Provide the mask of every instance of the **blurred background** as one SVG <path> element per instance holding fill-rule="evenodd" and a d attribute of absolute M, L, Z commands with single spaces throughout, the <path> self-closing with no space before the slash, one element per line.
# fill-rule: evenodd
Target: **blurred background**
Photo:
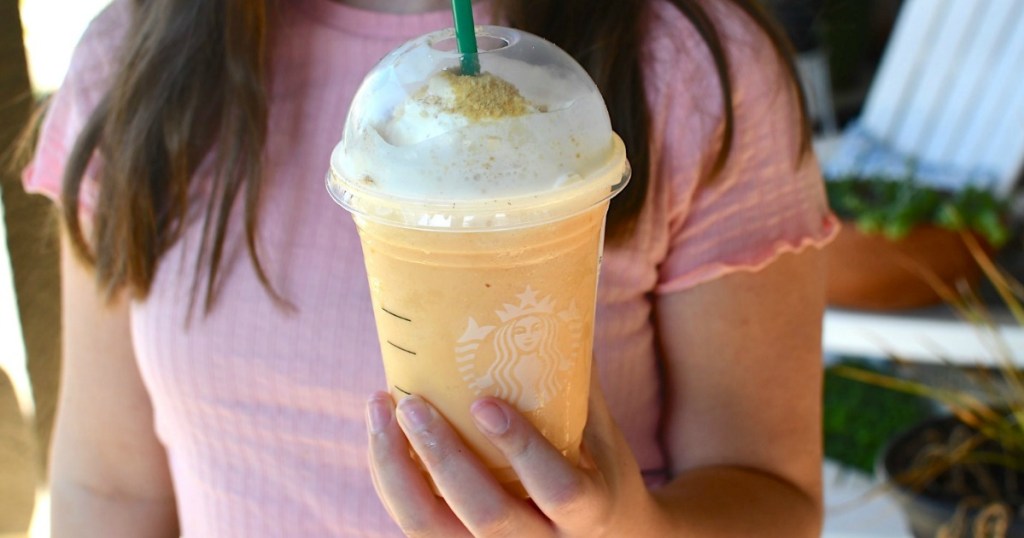
<path fill-rule="evenodd" d="M 52 426 L 59 369 L 60 333 L 56 233 L 51 204 L 40 197 L 25 195 L 10 164 L 16 157 L 15 142 L 37 105 L 61 84 L 74 46 L 89 20 L 108 2 L 103 0 L 8 0 L 0 1 L 0 143 L 2 211 L 0 222 L 0 249 L 0 534 L 27 532 L 35 505 L 41 506 L 40 519 L 45 519 L 46 493 L 36 494 L 46 472 L 46 451 Z M 48 536 L 46 525 L 37 525 L 37 536 Z"/>
<path fill-rule="evenodd" d="M 912 241 L 922 228 L 949 227 L 951 206 L 972 233 L 987 239 L 988 249 L 1010 277 L 1022 275 L 1019 209 L 1024 129 L 1019 73 L 1024 73 L 1024 44 L 1009 31 L 1024 24 L 1022 0 L 783 0 L 763 0 L 794 42 L 801 81 L 809 99 L 819 158 L 829 179 L 831 203 L 848 225 L 870 237 L 847 238 L 832 250 L 833 266 L 852 270 L 858 259 L 871 261 L 860 273 L 877 276 L 894 243 L 911 245 L 895 257 L 931 267 L 943 282 L 973 282 L 984 308 L 984 330 L 969 321 L 912 271 L 882 282 L 844 273 L 830 281 L 830 306 L 825 331 L 826 469 L 828 515 L 826 537 L 908 537 L 907 520 L 876 470 L 879 453 L 897 433 L 942 410 L 930 400 L 855 380 L 846 370 L 880 372 L 933 387 L 974 390 L 969 381 L 977 371 L 997 372 L 998 360 L 1024 366 L 1024 328 L 1001 299 L 999 286 L 988 285 L 953 232 L 954 247 L 937 240 Z M 90 20 L 109 0 L 0 0 L 0 154 L 3 158 L 0 233 L 0 536 L 36 536 L 47 536 L 46 451 L 52 426 L 59 372 L 60 326 L 55 217 L 50 202 L 21 190 L 19 174 L 8 165 L 16 154 L 15 141 L 33 114 L 60 85 L 76 42 Z M 930 162 L 927 146 L 968 147 L 954 163 Z M 963 66 L 979 66 L 982 84 L 959 74 Z M 968 193 L 966 205 L 953 206 L 973 184 L 992 194 Z M 954 250 L 960 253 L 958 260 L 931 260 Z M 978 142 L 966 135 L 979 130 L 990 133 Z M 991 150 L 992 138 L 1008 141 Z M 900 18 L 915 20 L 895 29 Z M 864 183 L 882 178 L 883 187 Z"/>

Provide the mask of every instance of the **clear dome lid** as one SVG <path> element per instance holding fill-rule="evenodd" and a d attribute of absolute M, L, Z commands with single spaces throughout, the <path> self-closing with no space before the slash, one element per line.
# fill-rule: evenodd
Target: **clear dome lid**
<path fill-rule="evenodd" d="M 383 58 L 368 74 L 353 99 L 341 140 L 333 152 L 327 186 L 336 201 L 357 215 L 402 226 L 449 229 L 517 227 L 564 218 L 610 198 L 624 186 L 630 175 L 622 141 L 613 133 L 603 98 L 585 70 L 562 50 L 542 38 L 517 30 L 494 26 L 477 27 L 480 75 L 462 76 L 453 28 L 412 39 Z"/>

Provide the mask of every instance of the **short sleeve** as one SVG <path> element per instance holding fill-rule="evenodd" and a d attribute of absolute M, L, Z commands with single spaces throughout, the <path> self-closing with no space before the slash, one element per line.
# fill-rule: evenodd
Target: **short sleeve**
<path fill-rule="evenodd" d="M 666 181 L 670 203 L 667 211 L 669 234 L 667 255 L 659 267 L 657 293 L 680 291 L 733 272 L 759 270 L 782 254 L 825 245 L 840 227 L 828 207 L 819 165 L 813 155 L 799 153 L 800 135 L 799 105 L 786 73 L 767 36 L 736 8 L 711 7 L 725 43 L 729 62 L 734 112 L 734 130 L 729 158 L 719 173 L 709 178 L 724 130 L 721 91 L 710 58 L 665 77 L 663 94 L 655 105 L 655 112 L 663 121 L 657 182 Z"/>
<path fill-rule="evenodd" d="M 87 121 L 108 87 L 114 71 L 118 49 L 130 16 L 130 4 L 123 0 L 117 0 L 105 9 L 91 22 L 75 49 L 68 72 L 59 89 L 49 99 L 33 158 L 23 172 L 22 178 L 26 190 L 45 195 L 59 202 L 62 179 L 72 150 Z M 95 179 L 98 165 L 94 157 L 87 169 L 80 199 L 81 211 L 90 214 L 95 206 L 97 187 Z"/>

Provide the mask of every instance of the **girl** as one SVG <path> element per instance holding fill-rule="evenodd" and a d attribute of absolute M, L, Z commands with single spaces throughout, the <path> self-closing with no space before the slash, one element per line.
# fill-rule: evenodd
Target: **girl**
<path fill-rule="evenodd" d="M 545 36 L 577 57 L 597 81 L 628 150 L 635 177 L 613 204 L 598 300 L 595 358 L 598 373 L 580 466 L 570 465 L 503 401 L 483 398 L 471 408 L 481 428 L 509 457 L 533 500 L 513 499 L 495 484 L 426 401 L 413 395 L 396 403 L 375 389 L 385 387 L 359 245 L 351 218 L 324 193 L 322 179 L 354 90 L 376 59 L 411 37 L 451 25 L 444 0 L 135 0 L 115 0 L 82 37 L 66 80 L 51 104 L 26 184 L 59 200 L 63 210 L 64 367 L 51 477 L 54 536 L 390 536 L 402 532 L 418 536 L 817 536 L 821 518 L 820 450 L 820 325 L 823 308 L 820 248 L 836 231 L 808 143 L 800 96 L 782 42 L 752 0 L 483 0 L 475 5 L 478 24 L 495 21 Z M 410 446 L 426 464 L 444 498 L 435 497 L 409 454 Z"/>

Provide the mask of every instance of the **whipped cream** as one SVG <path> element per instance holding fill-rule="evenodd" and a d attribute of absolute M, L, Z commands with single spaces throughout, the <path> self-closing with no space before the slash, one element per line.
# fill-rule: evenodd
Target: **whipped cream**
<path fill-rule="evenodd" d="M 381 134 L 390 143 L 396 146 L 406 146 L 418 143 L 451 131 L 467 127 L 474 122 L 497 121 L 539 111 L 526 101 L 515 86 L 490 73 L 483 73 L 477 76 L 464 77 L 447 70 L 430 78 L 426 85 L 399 106 L 391 120 L 384 127 Z"/>
<path fill-rule="evenodd" d="M 415 39 L 386 56 L 367 76 L 352 102 L 341 141 L 332 154 L 328 188 L 338 202 L 356 213 L 409 226 L 463 228 L 518 225 L 563 217 L 610 197 L 629 175 L 622 143 L 612 131 L 604 101 L 588 74 L 567 54 L 537 36 L 499 27 L 477 28 L 507 42 L 504 48 L 480 53 L 481 75 L 466 77 L 450 71 L 458 64 L 458 55 L 434 46 L 452 36 L 450 29 Z"/>
<path fill-rule="evenodd" d="M 350 124 L 345 134 L 346 142 L 334 156 L 337 170 L 346 177 L 361 180 L 374 190 L 405 198 L 472 200 L 480 198 L 509 198 L 554 189 L 581 179 L 607 159 L 612 147 L 611 127 L 602 98 L 596 90 L 580 95 L 578 89 L 541 68 L 506 59 L 502 71 L 518 73 L 516 86 L 492 73 L 481 75 L 494 78 L 516 89 L 523 108 L 516 113 L 484 115 L 468 113 L 461 108 L 474 103 L 458 103 L 453 81 L 460 76 L 441 71 L 430 77 L 426 84 L 416 89 L 383 120 L 358 126 Z"/>

